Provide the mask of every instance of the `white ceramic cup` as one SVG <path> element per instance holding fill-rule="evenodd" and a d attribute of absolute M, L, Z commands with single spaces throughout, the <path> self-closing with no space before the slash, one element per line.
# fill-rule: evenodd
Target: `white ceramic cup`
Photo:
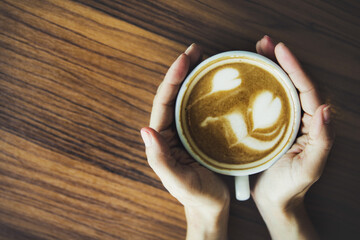
<path fill-rule="evenodd" d="M 275 63 L 269 59 L 261 55 L 252 52 L 242 51 L 230 51 L 215 55 L 203 61 L 187 76 L 180 89 L 176 100 L 175 115 L 176 128 L 180 139 L 185 148 L 195 160 L 212 171 L 222 174 L 235 176 L 236 198 L 241 201 L 246 200 L 250 197 L 249 175 L 258 173 L 267 169 L 285 154 L 292 145 L 296 138 L 299 129 L 301 116 L 301 107 L 296 89 L 286 73 Z M 200 155 L 193 151 L 189 144 L 189 142 L 184 133 L 181 122 L 181 111 L 182 103 L 187 91 L 191 91 L 190 87 L 195 85 L 193 77 L 195 74 L 199 75 L 201 71 L 207 72 L 206 69 L 212 69 L 211 66 L 218 61 L 214 60 L 225 59 L 227 58 L 235 59 L 239 58 L 241 61 L 257 65 L 266 70 L 276 77 L 283 86 L 288 95 L 291 99 L 293 105 L 292 120 L 292 131 L 288 138 L 286 145 L 276 154 L 262 161 L 255 161 L 250 163 L 244 164 L 228 165 L 224 163 L 222 167 L 218 167 L 208 164 Z"/>

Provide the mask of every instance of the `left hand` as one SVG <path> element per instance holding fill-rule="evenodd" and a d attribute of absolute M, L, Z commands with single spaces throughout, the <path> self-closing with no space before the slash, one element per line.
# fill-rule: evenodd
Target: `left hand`
<path fill-rule="evenodd" d="M 224 182 L 214 173 L 197 163 L 186 151 L 182 146 L 178 138 L 174 122 L 174 105 L 177 94 L 181 84 L 189 71 L 201 58 L 201 52 L 199 47 L 194 43 L 182 54 L 177 59 L 169 69 L 163 81 L 159 87 L 153 102 L 153 108 L 151 113 L 150 126 L 145 128 L 141 129 L 141 134 L 145 144 L 148 162 L 151 167 L 158 176 L 167 190 L 185 207 L 185 211 L 188 222 L 188 239 L 225 239 L 227 228 L 227 222 L 230 198 L 228 189 Z"/>

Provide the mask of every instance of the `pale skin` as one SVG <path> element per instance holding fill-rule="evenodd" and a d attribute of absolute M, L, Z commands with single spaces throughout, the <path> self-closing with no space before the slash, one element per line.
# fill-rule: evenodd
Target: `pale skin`
<path fill-rule="evenodd" d="M 303 113 L 301 133 L 296 142 L 288 152 L 269 169 L 255 176 L 252 180 L 251 194 L 266 224 L 273 239 L 318 239 L 317 235 L 306 213 L 303 202 L 305 194 L 312 184 L 318 180 L 321 175 L 333 142 L 330 125 L 330 110 L 328 105 L 321 105 L 320 99 L 312 82 L 302 69 L 298 61 L 286 46 L 280 43 L 275 46 L 269 36 L 264 36 L 256 45 L 257 52 L 277 61 L 288 74 L 299 92 Z M 226 185 L 219 176 L 200 165 L 190 157 L 179 142 L 174 124 L 174 104 L 177 93 L 181 84 L 189 70 L 201 60 L 201 50 L 196 44 L 192 44 L 185 52 L 178 57 L 169 69 L 155 96 L 151 113 L 150 126 L 142 129 L 141 134 L 146 147 L 146 154 L 150 166 L 158 176 L 167 190 L 184 206 L 187 223 L 187 240 L 216 239 L 227 239 L 227 227 L 229 212 L 230 195 Z"/>

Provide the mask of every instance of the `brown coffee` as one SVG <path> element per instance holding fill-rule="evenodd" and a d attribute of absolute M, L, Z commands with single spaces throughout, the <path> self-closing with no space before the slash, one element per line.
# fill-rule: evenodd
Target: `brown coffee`
<path fill-rule="evenodd" d="M 212 63 L 215 67 L 204 66 L 192 79 L 197 79 L 191 90 L 183 102 L 182 111 L 182 126 L 186 136 L 194 150 L 217 162 L 227 164 L 244 164 L 253 162 L 263 159 L 267 156 L 276 154 L 286 140 L 292 130 L 291 116 L 293 107 L 289 95 L 281 82 L 271 73 L 258 65 L 244 61 L 231 59 L 223 64 L 217 64 Z"/>

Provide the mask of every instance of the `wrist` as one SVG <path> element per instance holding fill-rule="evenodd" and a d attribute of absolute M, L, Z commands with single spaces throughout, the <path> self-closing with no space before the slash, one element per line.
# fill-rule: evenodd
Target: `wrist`
<path fill-rule="evenodd" d="M 272 202 L 257 204 L 259 210 L 266 224 L 272 238 L 278 240 L 285 239 L 289 240 L 298 239 L 296 240 L 305 239 L 318 239 L 318 237 L 307 214 L 303 201 L 303 197 L 295 199 L 286 203 L 281 204 L 271 203 Z"/>
<path fill-rule="evenodd" d="M 229 212 L 229 202 L 227 201 L 223 206 L 219 207 L 210 207 L 212 208 L 204 207 L 185 207 L 185 213 L 187 221 L 187 233 L 186 240 L 192 240 L 194 239 L 199 240 L 203 239 L 210 240 L 227 240 L 227 232 Z"/>
<path fill-rule="evenodd" d="M 269 213 L 274 214 L 276 214 L 276 216 L 288 216 L 290 217 L 298 209 L 302 208 L 304 205 L 304 197 L 303 196 L 299 197 L 287 200 L 275 199 L 257 199 L 253 198 L 260 212 L 264 214 L 264 215 L 268 215 Z"/>

